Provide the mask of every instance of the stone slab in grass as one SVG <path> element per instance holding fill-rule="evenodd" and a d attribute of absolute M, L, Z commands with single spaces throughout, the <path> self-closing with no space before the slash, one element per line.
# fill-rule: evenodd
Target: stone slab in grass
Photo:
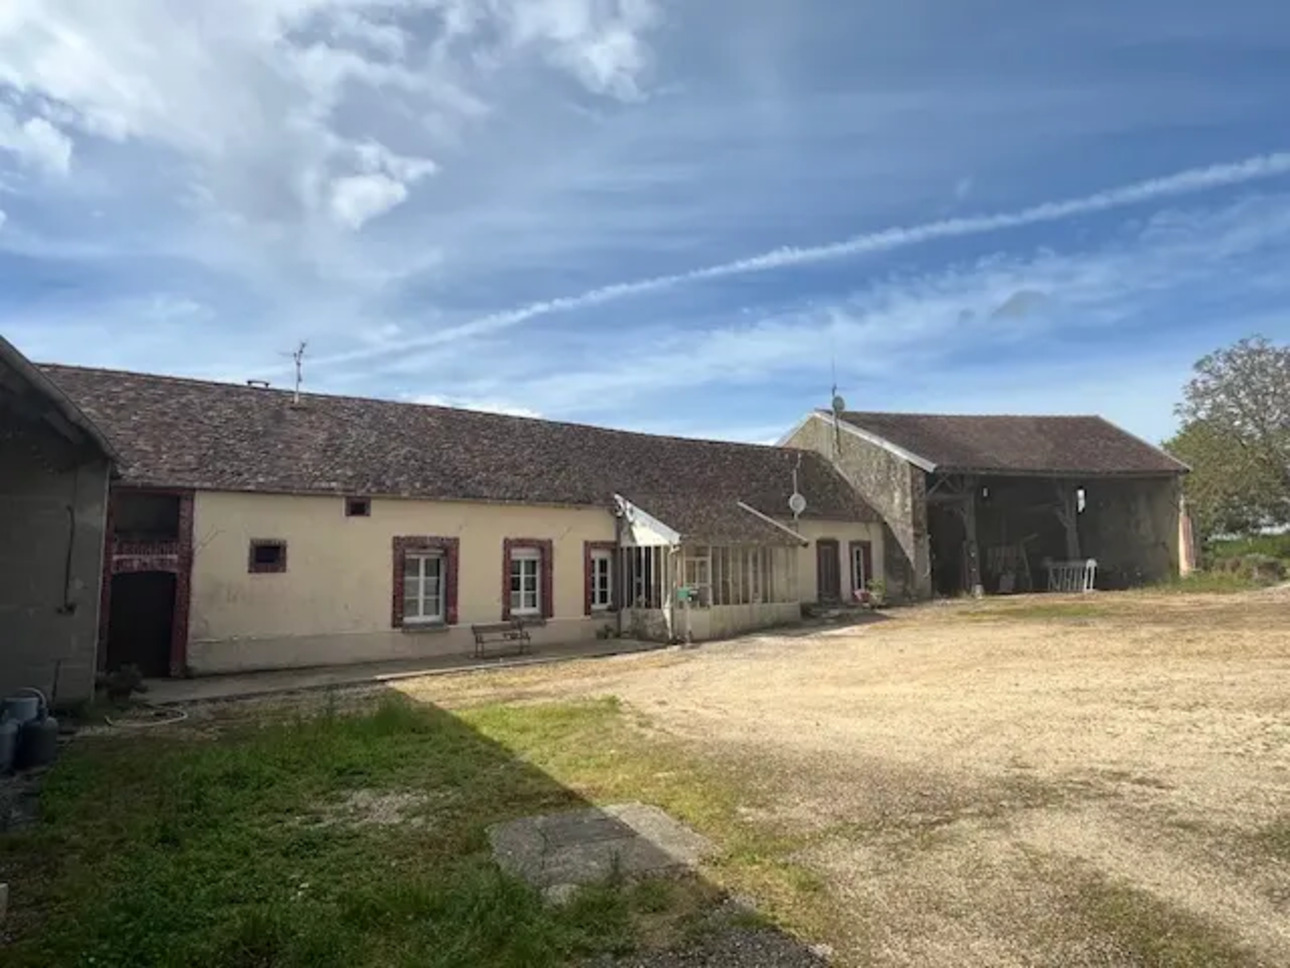
<path fill-rule="evenodd" d="M 543 889 L 564 885 L 583 885 L 603 882 L 616 874 L 627 878 L 661 875 L 689 870 L 714 850 L 710 842 L 658 808 L 638 802 L 528 817 L 492 826 L 488 832 L 495 859 L 502 869 Z"/>

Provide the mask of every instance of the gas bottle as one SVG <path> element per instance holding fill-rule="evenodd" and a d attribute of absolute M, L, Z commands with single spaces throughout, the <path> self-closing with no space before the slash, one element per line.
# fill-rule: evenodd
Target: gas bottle
<path fill-rule="evenodd" d="M 14 720 L 6 718 L 0 721 L 0 774 L 8 773 L 13 767 L 20 725 Z"/>
<path fill-rule="evenodd" d="M 16 768 L 25 770 L 50 765 L 57 755 L 58 721 L 46 712 L 41 717 L 23 725 L 18 740 Z"/>
<path fill-rule="evenodd" d="M 14 721 L 20 726 L 25 723 L 37 719 L 45 702 L 43 693 L 33 688 L 24 688 L 11 695 L 4 698 L 0 715 Z"/>
<path fill-rule="evenodd" d="M 17 721 L 19 728 L 13 762 L 13 769 L 21 770 L 48 765 L 53 762 L 57 751 L 58 721 L 49 715 L 47 699 L 39 689 L 25 688 L 5 699 L 5 710 Z M 34 710 L 29 701 L 34 698 L 36 700 Z"/>

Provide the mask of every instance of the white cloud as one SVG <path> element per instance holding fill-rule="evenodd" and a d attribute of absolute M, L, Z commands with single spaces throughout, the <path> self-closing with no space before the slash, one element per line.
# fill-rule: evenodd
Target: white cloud
<path fill-rule="evenodd" d="M 58 128 L 43 117 L 33 116 L 19 122 L 15 116 L 0 105 L 0 149 L 12 152 L 25 164 L 58 174 L 65 174 L 69 171 L 73 150 L 72 140 Z"/>
<path fill-rule="evenodd" d="M 46 115 L 7 137 L 0 127 L 0 145 L 21 140 L 24 153 L 55 170 L 67 170 L 73 142 L 55 124 L 88 135 L 178 152 L 197 181 L 197 195 L 241 221 L 298 224 L 307 234 L 311 214 L 336 211 L 337 194 L 346 213 L 368 213 L 379 196 L 385 209 L 400 191 L 379 178 L 347 184 L 346 177 L 381 173 L 407 190 L 434 169 L 435 146 L 488 111 L 487 99 L 479 93 L 497 73 L 522 66 L 530 49 L 542 51 L 544 62 L 577 78 L 593 93 L 619 97 L 634 92 L 647 62 L 645 34 L 658 20 L 649 0 L 261 0 L 114 0 L 110 5 L 68 0 L 2 0 L 0 14 L 0 89 L 46 106 Z M 355 160 L 367 157 L 375 167 L 345 170 Z"/>
<path fill-rule="evenodd" d="M 364 172 L 384 172 L 393 178 L 403 182 L 414 182 L 437 171 L 438 165 L 431 159 L 405 156 L 392 151 L 384 145 L 374 141 L 366 141 L 354 146 L 361 167 Z"/>
<path fill-rule="evenodd" d="M 577 354 L 562 346 L 545 354 L 528 345 L 519 353 L 488 349 L 490 377 L 470 380 L 470 395 L 483 399 L 503 393 L 552 415 L 637 410 L 644 401 L 716 387 L 761 388 L 817 372 L 822 395 L 827 387 L 829 357 L 835 358 L 844 385 L 867 386 L 901 372 L 920 395 L 946 382 L 945 365 L 960 353 L 1007 352 L 1054 333 L 1082 333 L 1088 345 L 1158 314 L 1160 293 L 1203 293 L 1210 298 L 1247 293 L 1247 273 L 1260 272 L 1259 260 L 1290 248 L 1290 195 L 1251 199 L 1212 211 L 1188 214 L 1164 212 L 1140 227 L 1132 237 L 1091 251 L 1062 254 L 1043 250 L 1025 257 L 996 255 L 927 275 L 890 277 L 830 303 L 762 314 L 715 328 L 639 324 L 633 339 L 666 365 L 652 366 L 586 348 Z M 432 368 L 445 372 L 471 372 L 464 361 L 483 352 L 474 340 L 435 346 L 433 358 L 408 352 L 415 339 L 399 342 L 398 372 Z M 988 390 L 995 400 L 1006 400 L 1011 386 L 994 372 Z M 1064 391 L 1049 408 L 1070 406 L 1072 394 Z M 1290 284 L 1283 277 L 1273 299 L 1290 295 Z M 1031 396 L 1041 394 L 1046 378 L 1035 378 Z M 1168 413 L 1169 402 L 1158 403 L 1150 414 Z M 1080 386 L 1097 383 L 1085 373 Z"/>
<path fill-rule="evenodd" d="M 209 307 L 191 298 L 167 293 L 160 293 L 153 296 L 143 314 L 150 320 L 161 322 L 202 322 L 213 318 L 214 314 Z"/>
<path fill-rule="evenodd" d="M 7 216 L 4 210 L 0 209 L 0 228 L 2 228 L 7 220 Z"/>
<path fill-rule="evenodd" d="M 954 195 L 957 200 L 962 201 L 966 199 L 971 193 L 974 187 L 974 180 L 972 176 L 965 176 L 957 181 L 954 187 Z"/>
<path fill-rule="evenodd" d="M 331 185 L 331 213 L 338 221 L 355 230 L 361 228 L 364 223 L 386 212 L 404 201 L 408 193 L 405 185 L 383 174 L 368 174 L 342 177 L 334 180 Z"/>
<path fill-rule="evenodd" d="M 1240 161 L 1183 171 L 1170 176 L 1133 183 L 1078 198 L 1049 202 L 1012 212 L 955 218 L 883 230 L 834 243 L 809 247 L 783 247 L 756 256 L 656 277 L 606 285 L 571 296 L 559 297 L 493 313 L 408 342 L 400 349 L 443 345 L 504 330 L 547 315 L 605 305 L 627 299 L 668 291 L 693 283 L 780 270 L 910 247 L 937 240 L 994 233 L 1007 229 L 1050 223 L 1148 202 L 1189 195 L 1219 187 L 1248 183 L 1290 174 L 1290 151 L 1253 157 Z M 367 348 L 329 357 L 327 363 L 349 363 L 382 355 L 380 350 Z"/>
<path fill-rule="evenodd" d="M 353 151 L 361 174 L 346 175 L 335 178 L 330 182 L 329 213 L 341 224 L 356 231 L 371 219 L 383 214 L 405 201 L 409 194 L 409 186 L 438 170 L 436 163 L 429 159 L 401 155 L 374 141 L 369 140 L 355 145 Z"/>

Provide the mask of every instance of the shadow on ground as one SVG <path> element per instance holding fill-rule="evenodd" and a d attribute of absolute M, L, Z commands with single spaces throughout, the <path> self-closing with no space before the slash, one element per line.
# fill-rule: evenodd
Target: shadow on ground
<path fill-rule="evenodd" d="M 199 712 L 180 725 L 136 730 L 85 731 L 44 779 L 37 822 L 0 837 L 0 881 L 10 882 L 11 900 L 2 960 L 9 966 L 353 966 L 729 965 L 790 967 L 820 965 L 820 958 L 692 869 L 710 847 L 649 804 L 604 810 L 599 792 L 578 793 L 532 763 L 537 752 L 559 757 L 605 757 L 620 713 L 614 700 L 523 707 L 487 706 L 457 714 L 386 691 L 349 699 L 315 696 L 312 705 L 224 707 L 217 718 Z M 549 819 L 516 827 L 514 821 L 541 815 Z"/>

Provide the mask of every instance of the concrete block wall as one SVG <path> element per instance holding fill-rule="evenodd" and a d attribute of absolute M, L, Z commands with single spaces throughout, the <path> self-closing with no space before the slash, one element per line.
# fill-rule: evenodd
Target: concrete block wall
<path fill-rule="evenodd" d="M 48 692 L 56 689 L 55 702 L 66 705 L 92 698 L 96 671 L 98 618 L 109 466 L 106 460 L 80 453 L 53 432 L 9 417 L 0 417 L 0 564 L 0 696 L 22 686 L 34 686 Z"/>
<path fill-rule="evenodd" d="M 1177 477 L 1123 480 L 1089 481 L 1086 485 L 1088 511 L 1079 517 L 1083 553 L 1099 562 L 1099 587 L 1125 587 L 1170 579 L 1180 574 L 1180 518 L 1182 506 L 1181 483 Z"/>

